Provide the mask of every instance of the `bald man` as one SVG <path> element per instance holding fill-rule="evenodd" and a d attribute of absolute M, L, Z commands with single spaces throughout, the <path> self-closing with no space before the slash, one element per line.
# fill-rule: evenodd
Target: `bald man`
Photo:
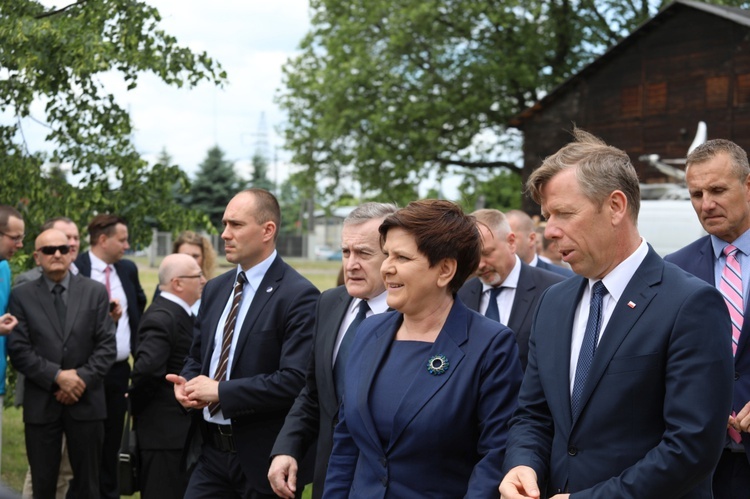
<path fill-rule="evenodd" d="M 540 258 L 537 253 L 537 239 L 538 235 L 535 229 L 534 222 L 528 214 L 520 210 L 509 210 L 505 214 L 510 227 L 516 238 L 516 253 L 523 262 L 531 266 L 543 269 L 566 277 L 571 277 L 574 273 L 570 269 L 546 262 Z"/>
<path fill-rule="evenodd" d="M 140 322 L 130 396 L 140 454 L 141 467 L 139 476 L 142 498 L 177 499 L 184 496 L 188 475 L 181 469 L 180 461 L 190 424 L 190 418 L 173 396 L 173 385 L 165 379 L 166 374 L 181 370 L 192 341 L 193 318 L 191 307 L 199 299 L 206 280 L 196 260 L 189 255 L 176 253 L 166 256 L 159 267 L 159 288 L 161 292 L 146 311 Z"/>
<path fill-rule="evenodd" d="M 99 497 L 99 470 L 103 437 L 103 422 L 106 416 L 103 378 L 114 362 L 116 353 L 114 324 L 109 316 L 109 299 L 104 285 L 70 273 L 70 248 L 66 234 L 56 229 L 48 229 L 36 238 L 34 256 L 43 273 L 38 279 L 15 289 L 11 296 L 9 309 L 19 322 L 8 338 L 8 350 L 13 366 L 25 376 L 23 404 L 27 455 L 31 469 L 34 494 L 39 497 L 54 497 L 61 455 L 49 449 L 61 449 L 63 433 L 67 439 L 69 456 L 75 477 L 73 492 L 76 497 Z"/>

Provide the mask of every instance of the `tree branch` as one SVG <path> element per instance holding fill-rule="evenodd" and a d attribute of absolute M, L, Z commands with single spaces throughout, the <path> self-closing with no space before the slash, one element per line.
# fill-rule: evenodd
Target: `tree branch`
<path fill-rule="evenodd" d="M 445 166 L 461 166 L 469 168 L 482 168 L 501 167 L 505 167 L 515 171 L 520 171 L 523 169 L 513 163 L 505 161 L 475 161 L 459 160 L 440 158 L 438 157 L 433 160 Z"/>
<path fill-rule="evenodd" d="M 81 5 L 87 2 L 87 0 L 80 0 L 76 2 L 68 5 L 59 9 L 52 11 L 46 12 L 42 14 L 35 16 L 35 19 L 41 19 L 59 14 L 65 12 L 65 11 L 78 5 Z"/>

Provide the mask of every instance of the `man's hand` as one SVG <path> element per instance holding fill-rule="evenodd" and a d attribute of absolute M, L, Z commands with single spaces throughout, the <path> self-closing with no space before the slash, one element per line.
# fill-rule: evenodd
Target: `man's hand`
<path fill-rule="evenodd" d="M 17 318 L 9 313 L 4 313 L 6 314 L 0 315 L 0 335 L 4 336 L 9 334 L 12 330 L 18 323 Z"/>
<path fill-rule="evenodd" d="M 166 380 L 173 383 L 175 398 L 185 409 L 201 409 L 207 406 L 207 403 L 198 401 L 191 401 L 186 394 L 185 387 L 187 382 L 185 378 L 176 374 L 166 374 Z"/>
<path fill-rule="evenodd" d="M 219 393 L 218 388 L 219 382 L 204 375 L 200 375 L 187 382 L 185 386 L 185 393 L 190 401 L 196 401 L 204 402 L 207 404 L 213 402 L 219 402 Z"/>
<path fill-rule="evenodd" d="M 72 405 L 77 402 L 71 397 L 60 389 L 59 389 L 54 393 L 55 397 L 58 402 L 64 405 Z"/>
<path fill-rule="evenodd" d="M 533 468 L 526 466 L 518 466 L 511 469 L 505 476 L 499 487 L 501 499 L 524 499 L 529 498 L 536 499 L 540 499 L 540 492 L 537 483 L 537 476 Z"/>
<path fill-rule="evenodd" d="M 64 393 L 75 402 L 78 402 L 80 398 L 83 394 L 86 388 L 86 384 L 77 374 L 75 369 L 61 370 L 55 380 L 60 389 Z"/>
<path fill-rule="evenodd" d="M 748 402 L 734 417 L 730 416 L 729 419 L 729 423 L 733 428 L 739 432 L 750 432 L 750 402 Z"/>
<path fill-rule="evenodd" d="M 276 455 L 273 459 L 268 472 L 268 479 L 274 492 L 280 497 L 290 499 L 295 499 L 298 465 L 296 458 L 286 455 Z"/>
<path fill-rule="evenodd" d="M 112 299 L 110 302 L 110 316 L 114 323 L 117 324 L 122 315 L 123 311 L 119 301 L 119 299 Z"/>

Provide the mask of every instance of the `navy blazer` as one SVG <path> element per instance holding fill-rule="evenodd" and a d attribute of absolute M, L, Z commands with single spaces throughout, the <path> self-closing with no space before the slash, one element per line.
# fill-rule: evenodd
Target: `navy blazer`
<path fill-rule="evenodd" d="M 519 408 L 512 420 L 504 470 L 520 465 L 530 466 L 536 470 L 543 492 L 547 481 L 547 493 L 572 492 L 576 498 L 712 498 L 711 475 L 724 445 L 728 413 L 731 403 L 732 366 L 729 316 L 719 291 L 662 259 L 649 247 L 648 255 L 636 271 L 616 305 L 600 341 L 582 395 L 582 412 L 573 422 L 570 405 L 570 378 L 571 332 L 576 308 L 588 280 L 576 276 L 548 289 L 538 306 L 531 336 L 529 362 L 519 397 Z"/>
<path fill-rule="evenodd" d="M 562 275 L 545 271 L 522 262 L 517 286 L 507 326 L 515 333 L 522 369 L 526 370 L 528 353 L 528 343 L 531 330 L 533 316 L 539 299 L 547 288 L 566 279 Z M 479 312 L 483 286 L 479 278 L 475 277 L 466 282 L 458 292 L 458 296 L 469 309 Z"/>
<path fill-rule="evenodd" d="M 338 421 L 338 412 L 339 406 L 335 390 L 332 365 L 334 349 L 339 330 L 352 300 L 344 285 L 322 292 L 316 309 L 312 351 L 307 369 L 306 382 L 289 413 L 273 447 L 271 457 L 278 455 L 292 455 L 300 464 L 307 451 L 317 442 L 316 446 L 313 489 L 313 499 L 320 499 L 323 494 L 326 472 L 333 444 L 333 430 Z M 298 475 L 298 485 L 304 483 L 305 478 Z"/>
<path fill-rule="evenodd" d="M 137 267 L 135 263 L 129 260 L 121 259 L 113 265 L 122 284 L 128 303 L 127 309 L 129 324 L 131 332 L 131 353 L 135 353 L 137 342 L 137 332 L 140 320 L 145 308 L 147 300 L 146 296 L 140 284 Z M 87 277 L 91 278 L 91 260 L 88 250 L 78 256 L 75 262 L 80 274 Z"/>
<path fill-rule="evenodd" d="M 435 376 L 427 372 L 427 358 L 413 360 L 426 366 L 413 380 L 404 380 L 409 386 L 397 411 L 390 443 L 384 448 L 375 428 L 369 400 L 370 391 L 402 321 L 401 313 L 390 312 L 367 318 L 358 329 L 347 365 L 347 381 L 326 479 L 324 497 L 354 497 L 361 498 L 396 497 L 497 498 L 507 434 L 507 423 L 514 409 L 522 375 L 514 336 L 508 328 L 469 309 L 457 298 L 429 354 L 443 354 L 451 365 L 444 374 Z"/>
<path fill-rule="evenodd" d="M 262 279 L 242 324 L 235 350 L 229 379 L 219 383 L 219 397 L 224 418 L 230 419 L 241 466 L 251 489 L 267 495 L 273 493 L 267 478 L 269 458 L 273 444 L 288 412 L 304 384 L 305 370 L 310 351 L 315 307 L 320 293 L 311 283 L 277 256 Z M 237 269 L 233 269 L 209 281 L 204 288 L 199 312 L 195 321 L 193 341 L 181 375 L 189 380 L 199 375 L 209 375 L 210 361 L 214 348 L 214 340 L 220 318 L 233 290 Z M 199 422 L 203 420 L 203 411 L 193 411 Z"/>
<path fill-rule="evenodd" d="M 705 236 L 672 254 L 665 257 L 665 260 L 673 263 L 715 287 L 715 278 L 714 269 L 715 259 L 710 236 Z M 750 320 L 744 320 L 736 353 L 734 357 L 734 385 L 733 410 L 739 412 L 750 400 L 750 347 L 748 343 L 750 336 Z M 741 435 L 746 454 L 750 462 L 750 434 L 742 432 Z M 750 317 L 750 302 L 746 307 L 744 317 Z"/>
<path fill-rule="evenodd" d="M 571 269 L 546 262 L 539 257 L 536 267 L 542 269 L 564 276 L 566 278 L 575 275 Z"/>

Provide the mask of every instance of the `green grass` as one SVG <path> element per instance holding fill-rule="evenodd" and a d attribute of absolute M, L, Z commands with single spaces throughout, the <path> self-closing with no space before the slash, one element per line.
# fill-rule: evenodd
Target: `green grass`
<path fill-rule="evenodd" d="M 0 466 L 1 470 L 0 477 L 7 486 L 16 491 L 21 491 L 27 468 L 27 463 L 24 438 L 24 429 L 22 419 L 22 411 L 14 407 L 4 409 L 2 427 L 2 458 Z M 341 262 L 329 261 L 313 261 L 293 258 L 285 260 L 322 291 L 334 287 Z M 150 268 L 146 257 L 138 257 L 133 259 L 138 265 L 141 284 L 150 303 L 155 288 L 158 283 L 157 268 Z M 217 275 L 232 268 L 224 261 L 224 265 L 217 270 Z M 303 492 L 303 499 L 309 499 L 311 495 L 311 485 Z M 139 493 L 131 498 L 140 498 Z"/>

